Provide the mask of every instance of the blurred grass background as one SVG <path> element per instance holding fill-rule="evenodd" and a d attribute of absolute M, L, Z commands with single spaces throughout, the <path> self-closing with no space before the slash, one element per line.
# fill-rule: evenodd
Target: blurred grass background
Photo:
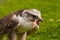
<path fill-rule="evenodd" d="M 11 12 L 22 9 L 29 8 L 35 8 L 41 11 L 42 12 L 42 16 L 44 20 L 43 21 L 40 25 L 40 28 L 38 33 L 34 35 L 28 36 L 27 35 L 27 40 L 60 40 L 60 0 L 0 0 L 0 18 L 1 18 Z M 3 39 L 6 40 L 6 38 Z"/>

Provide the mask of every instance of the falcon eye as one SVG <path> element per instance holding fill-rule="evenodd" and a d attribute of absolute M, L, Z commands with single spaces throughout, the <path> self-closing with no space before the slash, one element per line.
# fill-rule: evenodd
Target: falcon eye
<path fill-rule="evenodd" d="M 31 15 L 33 19 L 32 18 L 33 23 L 37 18 L 38 20 L 38 16 L 32 15 Z"/>
<path fill-rule="evenodd" d="M 33 18 L 36 19 L 38 18 L 38 16 L 32 15 Z"/>

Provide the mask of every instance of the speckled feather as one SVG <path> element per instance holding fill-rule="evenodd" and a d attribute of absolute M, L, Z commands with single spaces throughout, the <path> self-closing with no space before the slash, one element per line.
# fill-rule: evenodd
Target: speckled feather
<path fill-rule="evenodd" d="M 17 26 L 19 22 L 12 20 L 13 15 L 15 14 L 16 16 L 20 14 L 21 17 L 21 12 L 24 10 L 20 10 L 18 11 L 17 11 L 13 13 L 11 13 L 1 19 L 0 20 L 0 34 L 2 34 L 7 33 L 11 31 L 16 27 L 17 27 Z"/>

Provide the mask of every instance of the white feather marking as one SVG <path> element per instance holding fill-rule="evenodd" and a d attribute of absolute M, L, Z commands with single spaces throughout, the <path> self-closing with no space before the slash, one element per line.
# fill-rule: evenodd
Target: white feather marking
<path fill-rule="evenodd" d="M 16 15 L 14 14 L 12 18 L 14 20 L 18 21 L 18 19 Z"/>

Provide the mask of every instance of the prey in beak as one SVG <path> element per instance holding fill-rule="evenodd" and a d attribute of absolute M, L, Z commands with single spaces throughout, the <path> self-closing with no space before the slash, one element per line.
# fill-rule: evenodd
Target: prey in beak
<path fill-rule="evenodd" d="M 36 19 L 35 20 L 36 24 L 40 25 L 38 24 L 44 20 L 42 19 L 38 19 L 40 18 Z"/>

